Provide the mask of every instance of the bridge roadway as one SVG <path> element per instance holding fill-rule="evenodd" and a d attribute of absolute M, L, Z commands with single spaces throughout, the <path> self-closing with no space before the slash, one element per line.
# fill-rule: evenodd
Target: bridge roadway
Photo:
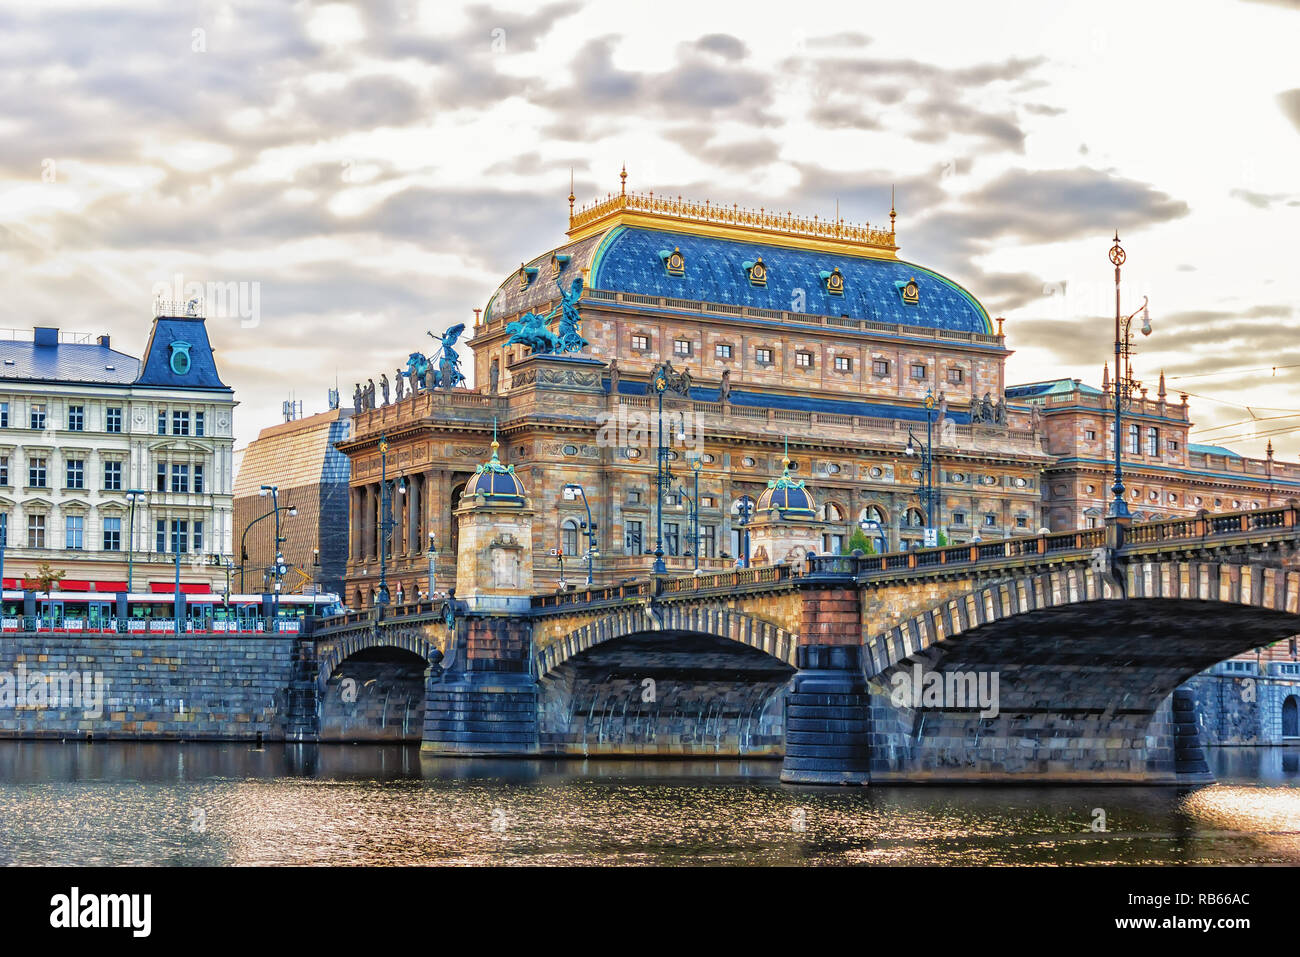
<path fill-rule="evenodd" d="M 1195 782 L 1209 779 L 1189 694 L 1178 686 L 1218 661 L 1300 632 L 1300 513 L 1294 500 L 1283 507 L 882 555 L 810 557 L 804 562 L 696 576 L 662 577 L 533 598 L 529 610 L 511 615 L 469 614 L 454 601 L 397 608 L 387 617 L 357 614 L 330 621 L 310 638 L 322 736 L 339 721 L 338 687 L 354 669 L 373 679 L 379 669 L 402 663 L 411 699 L 423 688 L 421 745 L 433 753 L 473 755 L 781 755 L 784 780 L 815 783 L 883 781 L 996 781 Z"/>

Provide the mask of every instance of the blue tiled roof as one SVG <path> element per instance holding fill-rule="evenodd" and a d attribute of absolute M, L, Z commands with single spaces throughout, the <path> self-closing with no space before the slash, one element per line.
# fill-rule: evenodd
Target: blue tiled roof
<path fill-rule="evenodd" d="M 1091 386 L 1069 378 L 1008 386 L 1005 393 L 1008 398 L 1031 398 L 1049 395 L 1066 394 L 1075 391 L 1088 395 L 1102 395 L 1101 391 Z"/>
<path fill-rule="evenodd" d="M 928 269 L 907 262 L 788 247 L 770 243 L 745 242 L 674 232 L 621 226 L 609 231 L 592 259 L 591 284 L 594 288 L 775 310 L 805 311 L 810 313 L 965 332 L 992 333 L 992 327 L 984 308 L 962 287 Z M 661 254 L 679 248 L 685 259 L 684 276 L 669 275 Z M 767 272 L 766 286 L 752 286 L 744 265 L 761 257 Z M 843 295 L 831 295 L 822 276 L 838 268 L 843 277 Z M 919 288 L 919 301 L 913 305 L 904 304 L 900 287 L 914 277 Z"/>
<path fill-rule="evenodd" d="M 35 342 L 2 340 L 0 344 L 0 379 L 55 381 L 116 385 L 129 385 L 136 379 L 140 363 L 133 357 L 99 344 L 60 343 L 38 346 Z"/>
<path fill-rule="evenodd" d="M 155 321 L 145 353 L 142 370 L 136 382 L 140 385 L 179 388 L 216 389 L 232 391 L 220 380 L 203 318 L 159 317 Z M 178 374 L 173 370 L 171 361 L 174 343 L 187 343 L 191 366 L 185 374 Z"/>
<path fill-rule="evenodd" d="M 1187 448 L 1189 452 L 1201 454 L 1207 454 L 1225 456 L 1233 458 L 1243 458 L 1240 454 L 1232 450 L 1220 446 L 1192 443 L 1188 443 Z"/>
<path fill-rule="evenodd" d="M 745 392 L 732 388 L 729 398 L 731 405 L 870 417 L 897 419 L 925 423 L 926 409 L 878 403 L 775 394 Z M 691 387 L 690 398 L 697 401 L 716 402 L 720 400 L 720 390 L 716 388 Z M 619 380 L 619 394 L 630 395 L 646 395 L 648 391 L 647 383 Z M 949 409 L 946 416 L 958 424 L 970 424 L 969 413 Z"/>

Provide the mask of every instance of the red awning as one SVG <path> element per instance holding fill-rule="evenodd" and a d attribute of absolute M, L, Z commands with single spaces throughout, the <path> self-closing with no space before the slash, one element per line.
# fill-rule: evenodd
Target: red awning
<path fill-rule="evenodd" d="M 21 586 L 19 580 L 15 578 L 3 578 L 3 588 L 8 589 L 19 589 Z"/>
<path fill-rule="evenodd" d="M 95 591 L 102 592 L 123 592 L 127 591 L 127 583 L 124 581 L 97 581 L 92 583 Z"/>
<path fill-rule="evenodd" d="M 180 586 L 182 594 L 211 594 L 211 589 L 209 583 L 190 583 L 182 582 Z M 176 590 L 175 582 L 150 582 L 150 592 L 160 594 L 174 594 Z"/>
<path fill-rule="evenodd" d="M 64 591 L 90 591 L 90 582 L 86 580 L 72 580 L 62 579 L 58 584 L 58 589 Z"/>

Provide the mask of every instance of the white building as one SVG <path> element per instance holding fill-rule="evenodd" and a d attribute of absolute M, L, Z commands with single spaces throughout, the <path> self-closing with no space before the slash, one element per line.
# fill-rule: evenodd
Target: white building
<path fill-rule="evenodd" d="M 223 590 L 232 541 L 233 391 L 220 380 L 202 317 L 157 316 L 142 360 L 111 349 L 108 336 L 71 335 L 47 326 L 0 340 L 0 532 L 4 542 L 4 588 L 18 588 L 44 563 L 66 574 L 59 587 L 66 590 L 124 591 L 130 573 L 133 591 L 171 591 L 175 581 L 174 553 L 180 551 L 185 590 Z"/>

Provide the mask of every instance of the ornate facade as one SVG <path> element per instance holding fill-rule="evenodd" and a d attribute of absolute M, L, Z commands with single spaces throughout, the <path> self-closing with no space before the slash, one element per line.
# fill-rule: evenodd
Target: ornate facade
<path fill-rule="evenodd" d="M 355 414 L 352 438 L 339 446 L 352 460 L 348 602 L 365 607 L 379 586 L 380 436 L 388 440 L 387 476 L 405 481 L 406 494 L 396 495 L 388 574 L 390 589 L 409 600 L 428 592 L 431 566 L 440 592 L 453 576 L 458 533 L 453 518 L 466 484 L 488 455 L 494 420 L 500 426 L 501 455 L 529 489 L 537 587 L 586 579 L 587 505 L 595 524 L 592 575 L 599 583 L 644 575 L 660 543 L 670 570 L 696 566 L 695 531 L 698 525 L 700 568 L 731 567 L 743 551 L 745 528 L 738 500 L 758 500 L 779 475 L 787 441 L 790 478 L 804 483 L 816 504 L 818 550 L 839 552 L 862 521 L 879 522 L 882 548 L 909 548 L 922 544 L 927 500 L 918 450 L 933 436 L 933 525 L 951 541 L 1036 534 L 1042 525 L 1040 471 L 1051 462 L 1028 407 L 1005 404 L 1006 338 L 974 297 L 938 272 L 898 259 L 892 218 L 888 230 L 623 193 L 571 214 L 567 242 L 524 263 L 501 284 L 472 328 L 476 389 L 425 388 Z M 535 355 L 531 336 L 540 316 L 564 323 L 565 298 L 578 290 L 582 352 Z M 660 531 L 656 518 L 656 460 L 661 428 L 671 477 Z M 650 373 L 665 362 L 684 375 L 682 392 L 655 392 Z"/>

